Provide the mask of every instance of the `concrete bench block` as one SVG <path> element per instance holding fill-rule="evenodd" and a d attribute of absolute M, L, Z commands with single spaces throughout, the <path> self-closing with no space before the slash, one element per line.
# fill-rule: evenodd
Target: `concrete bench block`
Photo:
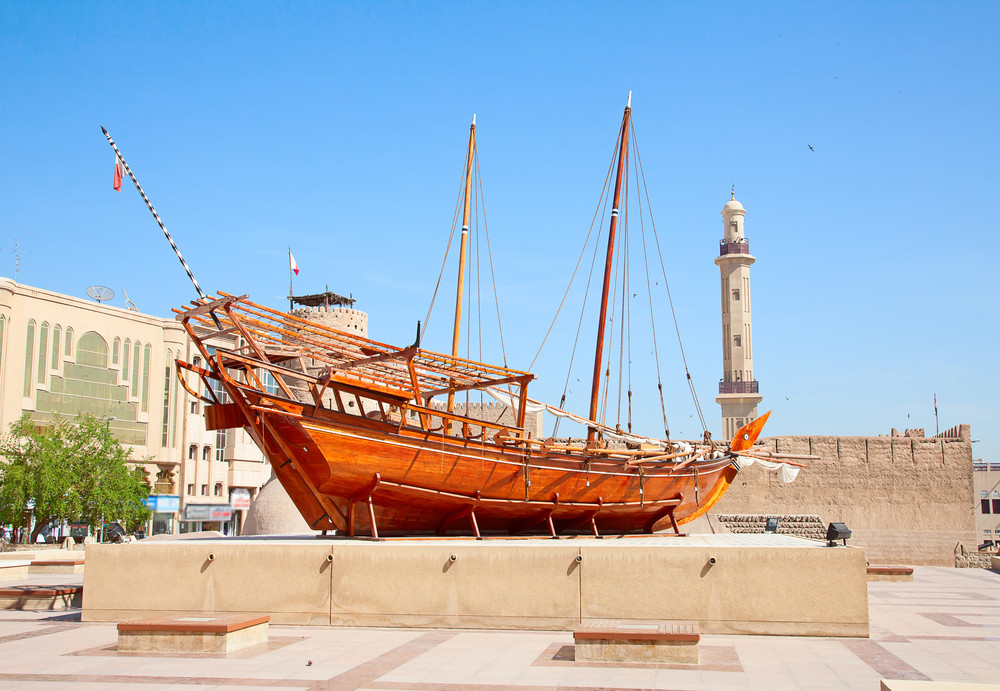
<path fill-rule="evenodd" d="M 905 566 L 883 566 L 869 565 L 867 568 L 867 581 L 913 581 L 913 568 Z"/>
<path fill-rule="evenodd" d="M 267 615 L 228 614 L 224 615 L 173 615 L 127 622 L 118 623 L 118 652 L 174 652 L 227 653 L 268 641 L 268 625 L 271 618 Z"/>
<path fill-rule="evenodd" d="M 660 662 L 690 664 L 698 664 L 700 634 L 697 622 L 624 622 L 615 620 L 587 622 L 574 630 L 575 656 L 576 661 L 622 662 Z"/>
<path fill-rule="evenodd" d="M 84 559 L 60 559 L 58 560 L 34 560 L 30 562 L 29 574 L 58 574 L 83 573 L 85 564 Z"/>
<path fill-rule="evenodd" d="M 0 588 L 0 609 L 27 610 L 59 610 L 81 607 L 83 586 L 75 585 L 71 586 L 15 586 Z"/>

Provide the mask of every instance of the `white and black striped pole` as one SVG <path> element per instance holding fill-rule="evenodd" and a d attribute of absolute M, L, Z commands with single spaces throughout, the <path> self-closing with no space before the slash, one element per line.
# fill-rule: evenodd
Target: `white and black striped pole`
<path fill-rule="evenodd" d="M 102 126 L 102 131 L 121 162 L 124 169 L 129 176 L 175 253 L 181 264 L 202 300 L 208 300 L 176 244 L 131 170 L 117 146 L 106 129 Z M 221 325 L 215 315 L 211 313 L 212 319 L 221 331 Z"/>

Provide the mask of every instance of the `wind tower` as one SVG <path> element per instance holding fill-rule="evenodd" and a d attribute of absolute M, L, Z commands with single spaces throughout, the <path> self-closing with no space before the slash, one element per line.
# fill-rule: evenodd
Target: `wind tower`
<path fill-rule="evenodd" d="M 721 405 L 724 440 L 730 440 L 741 426 L 758 417 L 757 406 L 762 399 L 753 372 L 753 346 L 751 320 L 750 267 L 756 259 L 749 253 L 749 244 L 744 232 L 744 219 L 746 211 L 739 201 L 735 200 L 735 189 L 722 211 L 724 236 L 720 243 L 719 255 L 715 260 L 721 271 L 723 376 L 719 383 L 719 394 L 715 400 Z"/>

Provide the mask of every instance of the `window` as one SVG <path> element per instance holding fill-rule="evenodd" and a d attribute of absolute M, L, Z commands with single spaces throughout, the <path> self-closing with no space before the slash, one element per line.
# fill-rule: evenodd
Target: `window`
<path fill-rule="evenodd" d="M 72 357 L 72 347 L 74 331 L 73 331 L 72 327 L 67 327 L 65 331 L 65 340 L 64 357 Z"/>
<path fill-rule="evenodd" d="M 129 366 L 130 360 L 129 355 L 131 344 L 130 339 L 126 339 L 124 345 L 122 368 L 122 383 L 127 385 L 129 378 Z"/>
<path fill-rule="evenodd" d="M 107 368 L 108 364 L 108 348 L 106 343 L 100 335 L 92 331 L 83 334 L 80 339 L 77 348 L 77 364 L 97 368 Z"/>
<path fill-rule="evenodd" d="M 39 330 L 39 344 L 37 382 L 44 385 L 46 377 L 47 338 L 48 336 L 49 326 L 47 322 L 43 322 Z"/>
<path fill-rule="evenodd" d="M 203 453 L 202 456 L 202 460 L 206 461 L 210 459 L 211 450 L 211 446 L 206 446 L 202 448 Z"/>
<path fill-rule="evenodd" d="M 53 338 L 51 354 L 51 368 L 54 370 L 58 370 L 59 366 L 59 359 L 61 339 L 61 328 L 59 325 L 55 325 L 53 332 Z"/>
<path fill-rule="evenodd" d="M 141 408 L 144 413 L 148 411 L 149 384 L 151 349 L 151 344 L 146 343 L 143 353 L 142 391 L 141 402 Z"/>
<path fill-rule="evenodd" d="M 168 445 L 170 398 L 171 369 L 172 361 L 172 351 L 168 349 L 166 353 L 164 367 L 164 386 L 162 416 L 162 433 L 161 444 L 164 448 Z"/>
<path fill-rule="evenodd" d="M 1000 490 L 993 490 L 992 493 L 992 497 L 995 498 L 1000 498 Z"/>
<path fill-rule="evenodd" d="M 276 395 L 279 388 L 277 382 L 271 372 L 264 369 L 261 373 L 260 379 L 264 389 L 268 394 Z"/>
<path fill-rule="evenodd" d="M 189 460 L 195 460 L 197 457 L 197 445 L 191 445 L 189 448 Z"/>
<path fill-rule="evenodd" d="M 981 499 L 981 513 L 986 514 L 991 514 L 990 507 L 990 499 Z"/>
<path fill-rule="evenodd" d="M 225 449 L 227 441 L 227 430 L 223 429 L 217 430 L 216 447 L 216 460 L 221 462 L 225 460 Z"/>
<path fill-rule="evenodd" d="M 203 496 L 207 496 L 208 494 L 208 485 L 206 484 L 202 484 L 201 487 L 201 495 Z"/>
<path fill-rule="evenodd" d="M 139 373 L 141 346 L 140 342 L 136 341 L 133 345 L 133 352 L 131 376 L 131 395 L 137 399 L 139 392 Z"/>
<path fill-rule="evenodd" d="M 740 293 L 739 289 L 733 289 L 732 294 L 733 300 L 737 300 L 736 301 L 740 300 Z"/>
<path fill-rule="evenodd" d="M 121 340 L 119 337 L 115 337 L 113 341 L 112 350 L 112 365 L 119 365 L 119 356 L 121 345 Z"/>
<path fill-rule="evenodd" d="M 27 325 L 25 359 L 25 371 L 23 393 L 23 397 L 30 397 L 32 390 L 32 367 L 33 365 L 35 321 L 30 319 Z"/>
<path fill-rule="evenodd" d="M 2 361 L 3 343 L 4 331 L 6 320 L 5 315 L 0 315 L 0 371 L 2 371 Z"/>
<path fill-rule="evenodd" d="M 733 337 L 734 341 L 734 345 L 738 347 L 742 346 L 741 345 L 741 335 L 736 335 Z"/>
<path fill-rule="evenodd" d="M 1000 499 L 993 499 L 992 502 L 992 506 L 993 510 L 992 513 L 996 514 L 1000 514 Z"/>
<path fill-rule="evenodd" d="M 222 494 L 223 486 L 221 482 L 215 484 L 215 496 L 222 496 Z"/>
<path fill-rule="evenodd" d="M 190 495 L 194 495 L 195 491 L 195 485 L 192 483 L 187 485 L 187 494 Z"/>
<path fill-rule="evenodd" d="M 193 414 L 197 414 L 198 412 L 198 401 L 195 400 L 190 402 L 190 413 Z"/>

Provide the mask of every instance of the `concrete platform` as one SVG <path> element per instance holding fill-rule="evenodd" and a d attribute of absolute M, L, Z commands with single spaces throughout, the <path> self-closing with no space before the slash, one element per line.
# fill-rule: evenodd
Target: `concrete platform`
<path fill-rule="evenodd" d="M 119 621 L 178 613 L 269 613 L 274 624 L 551 630 L 573 630 L 585 620 L 696 621 L 704 633 L 866 637 L 869 631 L 865 555 L 860 548 L 833 547 L 787 535 L 725 535 L 670 537 L 535 539 L 431 539 L 368 541 L 306 538 L 240 538 L 146 542 L 123 545 L 88 545 L 83 604 L 83 621 Z M 169 588 L 148 588 L 148 584 L 171 583 Z"/>
<path fill-rule="evenodd" d="M 118 623 L 118 652 L 157 652 L 212 653 L 225 654 L 267 642 L 269 617 L 264 615 L 184 616 L 172 615 L 161 617 Z"/>

